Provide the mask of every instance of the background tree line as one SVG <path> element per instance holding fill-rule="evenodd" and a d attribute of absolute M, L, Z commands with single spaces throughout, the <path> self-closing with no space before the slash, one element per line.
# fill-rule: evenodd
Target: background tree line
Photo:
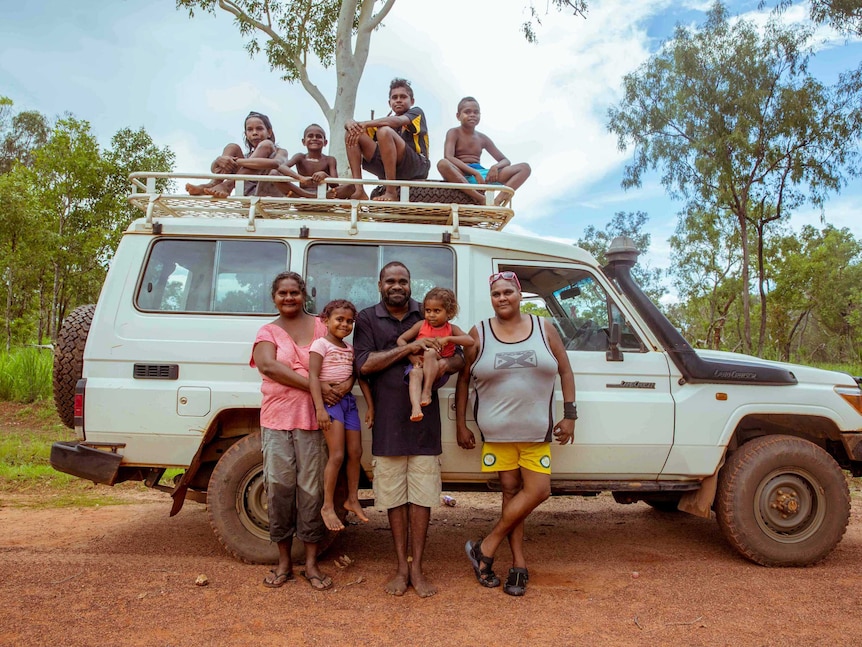
<path fill-rule="evenodd" d="M 862 131 L 862 67 L 844 72 L 835 84 L 826 85 L 807 72 L 816 43 L 811 28 L 782 25 L 777 18 L 793 1 L 774 0 L 774 17 L 765 28 L 731 17 L 718 1 L 700 28 L 680 27 L 641 68 L 623 78 L 623 99 L 608 111 L 608 129 L 617 135 L 620 149 L 634 151 L 622 180 L 623 188 L 637 187 L 647 173 L 658 173 L 668 193 L 684 203 L 671 241 L 672 267 L 666 272 L 640 266 L 638 277 L 656 301 L 672 286 L 678 298 L 663 307 L 694 346 L 741 351 L 798 362 L 860 362 L 862 297 L 859 293 L 860 243 L 847 229 L 805 227 L 800 233 L 790 228 L 790 216 L 804 205 L 824 206 L 859 170 L 859 138 Z M 100 150 L 88 123 L 67 115 L 52 124 L 36 112 L 15 113 L 9 100 L 0 99 L 0 269 L 3 273 L 5 344 L 49 340 L 70 308 L 95 299 L 119 236 L 133 215 L 125 199 L 129 171 L 172 169 L 174 154 L 155 145 L 143 129 L 119 131 L 106 151 Z M 316 99 L 334 132 L 351 111 L 373 33 L 396 2 L 348 0 L 261 2 L 251 0 L 177 0 L 178 9 L 231 12 L 252 56 L 261 51 L 286 82 L 298 82 Z M 604 227 L 588 226 L 578 243 L 601 259 L 612 236 L 629 234 L 644 252 L 652 242 L 644 230 L 648 215 L 639 213 L 617 213 Z M 862 35 L 862 13 L 857 2 L 814 2 L 808 3 L 813 22 L 833 25 L 849 37 Z M 338 90 L 331 106 L 307 75 L 309 57 L 335 68 Z M 553 7 L 587 17 L 587 1 L 552 0 Z M 523 33 L 531 41 L 541 17 L 531 1 Z"/>
<path fill-rule="evenodd" d="M 12 100 L 0 96 L 0 265 L 5 347 L 35 342 L 40 344 L 53 340 L 66 313 L 79 304 L 95 302 L 120 235 L 135 215 L 126 198 L 129 192 L 128 174 L 135 170 L 169 171 L 173 169 L 174 155 L 167 147 L 158 148 L 143 128 L 136 130 L 125 128 L 115 134 L 108 149 L 101 149 L 89 123 L 68 114 L 52 122 L 36 111 L 15 112 Z"/>

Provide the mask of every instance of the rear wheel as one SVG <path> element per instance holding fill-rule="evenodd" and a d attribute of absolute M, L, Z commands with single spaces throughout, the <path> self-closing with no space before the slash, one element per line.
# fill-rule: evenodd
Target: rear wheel
<path fill-rule="evenodd" d="M 806 440 L 788 436 L 766 436 L 746 443 L 732 454 L 720 473 L 716 506 L 718 523 L 728 541 L 745 557 L 763 566 L 803 566 L 813 564 L 825 558 L 841 539 L 849 522 L 850 506 L 849 492 L 843 472 L 833 458 L 818 446 Z"/>
<path fill-rule="evenodd" d="M 249 435 L 234 443 L 221 457 L 214 469 L 209 482 L 207 496 L 207 512 L 210 524 L 218 540 L 228 553 L 246 563 L 264 564 L 278 563 L 278 546 L 269 539 L 268 507 L 263 475 L 261 436 L 259 432 Z M 292 556 L 295 563 L 304 562 L 304 547 L 302 541 L 293 541 Z M 336 509 L 343 511 L 346 489 L 337 486 L 335 494 Z M 321 555 L 335 538 L 335 533 L 329 533 L 318 545 Z"/>
<path fill-rule="evenodd" d="M 56 410 L 61 421 L 69 428 L 74 428 L 74 400 L 77 381 L 82 377 L 84 351 L 87 338 L 91 325 L 95 308 L 95 304 L 87 304 L 74 309 L 64 320 L 54 347 L 53 376 L 53 391 Z"/>

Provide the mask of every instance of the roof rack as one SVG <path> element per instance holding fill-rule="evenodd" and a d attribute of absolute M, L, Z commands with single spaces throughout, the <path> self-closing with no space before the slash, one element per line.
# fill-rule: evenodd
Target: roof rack
<path fill-rule="evenodd" d="M 459 189 L 476 189 L 476 185 L 423 181 L 356 180 L 348 178 L 333 178 L 317 187 L 317 198 L 243 196 L 244 182 L 249 181 L 278 183 L 296 181 L 289 177 L 265 175 L 202 174 L 151 172 L 136 172 L 129 175 L 133 188 L 128 200 L 146 213 L 146 227 L 152 227 L 154 218 L 228 218 L 245 219 L 247 231 L 255 231 L 255 219 L 262 218 L 300 220 L 341 221 L 349 223 L 349 234 L 356 234 L 360 222 L 384 222 L 441 225 L 452 227 L 451 235 L 457 238 L 460 227 L 474 227 L 491 230 L 502 230 L 514 214 L 511 205 L 514 190 L 504 185 L 482 185 L 487 200 L 485 205 L 473 204 Z M 399 201 L 387 201 L 326 198 L 327 184 L 386 186 L 399 186 Z M 168 180 L 168 191 L 176 191 L 180 180 L 231 180 L 235 182 L 234 193 L 226 198 L 161 192 L 157 188 L 157 180 Z M 502 205 L 494 205 L 495 196 L 503 194 Z"/>

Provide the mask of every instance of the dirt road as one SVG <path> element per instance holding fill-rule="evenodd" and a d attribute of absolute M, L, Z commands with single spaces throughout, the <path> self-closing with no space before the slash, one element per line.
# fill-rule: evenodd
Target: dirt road
<path fill-rule="evenodd" d="M 441 507 L 433 513 L 426 572 L 441 589 L 436 597 L 421 600 L 411 591 L 401 599 L 388 596 L 382 589 L 391 567 L 390 538 L 384 512 L 372 511 L 370 524 L 349 528 L 336 542 L 323 563 L 336 582 L 333 591 L 315 592 L 301 579 L 273 591 L 260 585 L 268 567 L 245 565 L 229 558 L 215 541 L 202 505 L 189 502 L 177 518 L 169 518 L 167 496 L 149 492 L 135 495 L 132 504 L 91 508 L 44 509 L 25 506 L 23 498 L 4 494 L 0 507 L 0 645 L 134 646 L 333 645 L 740 645 L 857 645 L 862 631 L 859 597 L 862 572 L 862 497 L 855 491 L 851 524 L 843 541 L 823 563 L 807 569 L 767 569 L 744 561 L 724 542 L 714 520 L 659 513 L 642 504 L 621 507 L 609 498 L 554 498 L 535 512 L 528 526 L 529 590 L 524 598 L 507 597 L 500 589 L 483 589 L 475 581 L 463 551 L 464 542 L 488 529 L 496 513 L 499 494 L 457 494 L 457 507 Z M 506 574 L 508 553 L 500 551 L 497 571 Z M 352 565 L 339 569 L 332 557 L 349 555 Z M 210 580 L 207 586 L 194 585 L 201 573 Z"/>

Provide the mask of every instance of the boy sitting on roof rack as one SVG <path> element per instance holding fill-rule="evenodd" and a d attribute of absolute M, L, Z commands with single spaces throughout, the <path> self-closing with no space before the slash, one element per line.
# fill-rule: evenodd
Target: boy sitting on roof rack
<path fill-rule="evenodd" d="M 363 168 L 381 179 L 423 180 L 427 178 L 430 167 L 428 156 L 428 129 L 424 112 L 414 105 L 414 95 L 410 82 L 405 79 L 396 78 L 390 83 L 389 104 L 392 111 L 387 117 L 360 122 L 348 120 L 345 125 L 345 141 L 351 174 L 354 179 L 361 179 Z M 344 185 L 333 193 L 333 197 L 367 200 L 368 196 L 361 185 L 356 185 L 349 194 L 351 185 Z M 373 199 L 383 201 L 398 201 L 397 186 L 386 186 L 384 194 Z"/>
<path fill-rule="evenodd" d="M 531 167 L 526 163 L 512 164 L 496 146 L 489 137 L 475 130 L 480 120 L 480 109 L 477 100 L 469 95 L 461 99 L 458 105 L 456 116 L 461 126 L 450 129 L 447 133 L 444 145 L 444 158 L 438 162 L 437 168 L 444 180 L 455 183 L 490 184 L 502 184 L 516 190 L 524 183 L 531 173 Z M 487 170 L 480 163 L 482 150 L 487 150 L 497 162 Z M 481 191 L 474 190 L 461 190 L 478 204 L 485 204 L 485 198 Z M 493 204 L 500 207 L 508 196 L 504 193 L 499 191 Z"/>

